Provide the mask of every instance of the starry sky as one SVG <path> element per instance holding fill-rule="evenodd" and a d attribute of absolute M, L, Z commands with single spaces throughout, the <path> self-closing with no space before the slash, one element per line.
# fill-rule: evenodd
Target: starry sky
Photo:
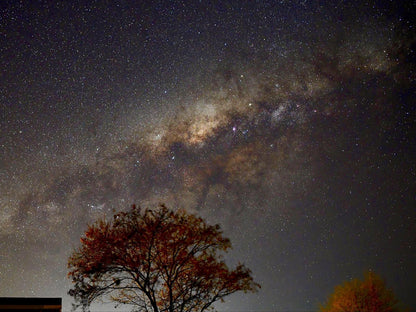
<path fill-rule="evenodd" d="M 182 207 L 204 217 L 209 223 L 220 223 L 234 247 L 226 258 L 230 266 L 240 261 L 252 269 L 254 278 L 263 288 L 256 294 L 234 294 L 217 307 L 222 311 L 313 311 L 331 292 L 334 286 L 372 269 L 381 275 L 404 303 L 415 309 L 416 243 L 416 165 L 414 29 L 415 5 L 410 1 L 203 1 L 109 1 L 13 1 L 3 0 L 0 7 L 0 296 L 58 296 L 64 298 L 64 307 L 70 306 L 67 258 L 89 223 L 116 210 L 128 209 L 133 202 L 146 208 L 163 203 L 172 208 Z"/>

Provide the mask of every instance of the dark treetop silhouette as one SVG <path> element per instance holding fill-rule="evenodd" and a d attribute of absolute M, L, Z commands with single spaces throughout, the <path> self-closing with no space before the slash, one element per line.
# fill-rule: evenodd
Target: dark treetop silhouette
<path fill-rule="evenodd" d="M 240 264 L 234 270 L 230 270 L 222 259 L 220 253 L 232 248 L 229 239 L 223 237 L 219 225 L 207 225 L 204 220 L 182 210 L 174 212 L 162 205 L 156 210 L 147 209 L 143 211 L 133 206 L 131 210 L 115 214 L 112 222 L 103 219 L 89 226 L 81 240 L 81 247 L 73 252 L 68 261 L 69 275 L 74 285 L 69 294 L 75 298 L 77 305 L 86 308 L 96 299 L 107 297 L 118 303 L 131 304 L 144 311 L 171 312 L 205 311 L 215 302 L 237 291 L 256 291 L 260 286 L 253 281 L 248 268 Z"/>

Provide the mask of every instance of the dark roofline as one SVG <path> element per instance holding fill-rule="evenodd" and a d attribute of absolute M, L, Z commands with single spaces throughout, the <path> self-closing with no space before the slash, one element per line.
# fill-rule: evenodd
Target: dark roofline
<path fill-rule="evenodd" d="M 50 298 L 28 297 L 0 297 L 0 307 L 3 305 L 51 305 L 55 306 L 58 305 L 62 305 L 62 298 Z"/>

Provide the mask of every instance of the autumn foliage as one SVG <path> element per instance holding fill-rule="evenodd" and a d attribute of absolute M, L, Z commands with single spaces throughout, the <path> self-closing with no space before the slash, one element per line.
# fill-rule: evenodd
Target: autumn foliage
<path fill-rule="evenodd" d="M 252 280 L 250 270 L 239 264 L 234 270 L 230 270 L 222 259 L 221 253 L 230 249 L 231 245 L 229 239 L 223 237 L 219 226 L 208 225 L 200 218 L 182 211 L 174 212 L 162 205 L 156 210 L 147 209 L 143 211 L 133 206 L 131 210 L 115 214 L 112 221 L 100 220 L 89 226 L 81 240 L 81 247 L 73 252 L 68 261 L 69 277 L 73 283 L 73 287 L 69 292 L 75 299 L 79 306 L 87 307 L 97 299 L 108 298 L 116 302 L 135 305 L 138 310 L 158 312 L 180 312 L 203 311 L 211 307 L 213 303 L 237 291 L 256 291 L 260 286 Z"/>
<path fill-rule="evenodd" d="M 372 272 L 367 272 L 363 281 L 356 279 L 354 279 L 336 287 L 333 294 L 329 298 L 325 306 L 321 306 L 320 312 L 392 312 L 404 311 L 398 307 L 398 301 L 392 291 L 386 287 L 384 281 L 379 276 Z"/>

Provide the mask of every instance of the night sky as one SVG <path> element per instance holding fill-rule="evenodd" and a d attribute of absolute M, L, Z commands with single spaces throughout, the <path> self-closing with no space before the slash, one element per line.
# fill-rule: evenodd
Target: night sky
<path fill-rule="evenodd" d="M 338 284 L 372 270 L 381 275 L 404 303 L 416 309 L 416 114 L 414 5 L 405 1 L 110 1 L 3 1 L 0 7 L 0 296 L 63 296 L 65 307 L 69 307 L 72 299 L 68 296 L 67 259 L 88 224 L 100 217 L 132 206 L 153 207 L 161 202 L 174 209 L 181 207 L 203 216 L 209 223 L 219 223 L 234 245 L 226 259 L 231 266 L 241 261 L 252 270 L 255 281 L 263 286 L 257 294 L 234 294 L 217 307 L 222 311 L 315 311 Z"/>

